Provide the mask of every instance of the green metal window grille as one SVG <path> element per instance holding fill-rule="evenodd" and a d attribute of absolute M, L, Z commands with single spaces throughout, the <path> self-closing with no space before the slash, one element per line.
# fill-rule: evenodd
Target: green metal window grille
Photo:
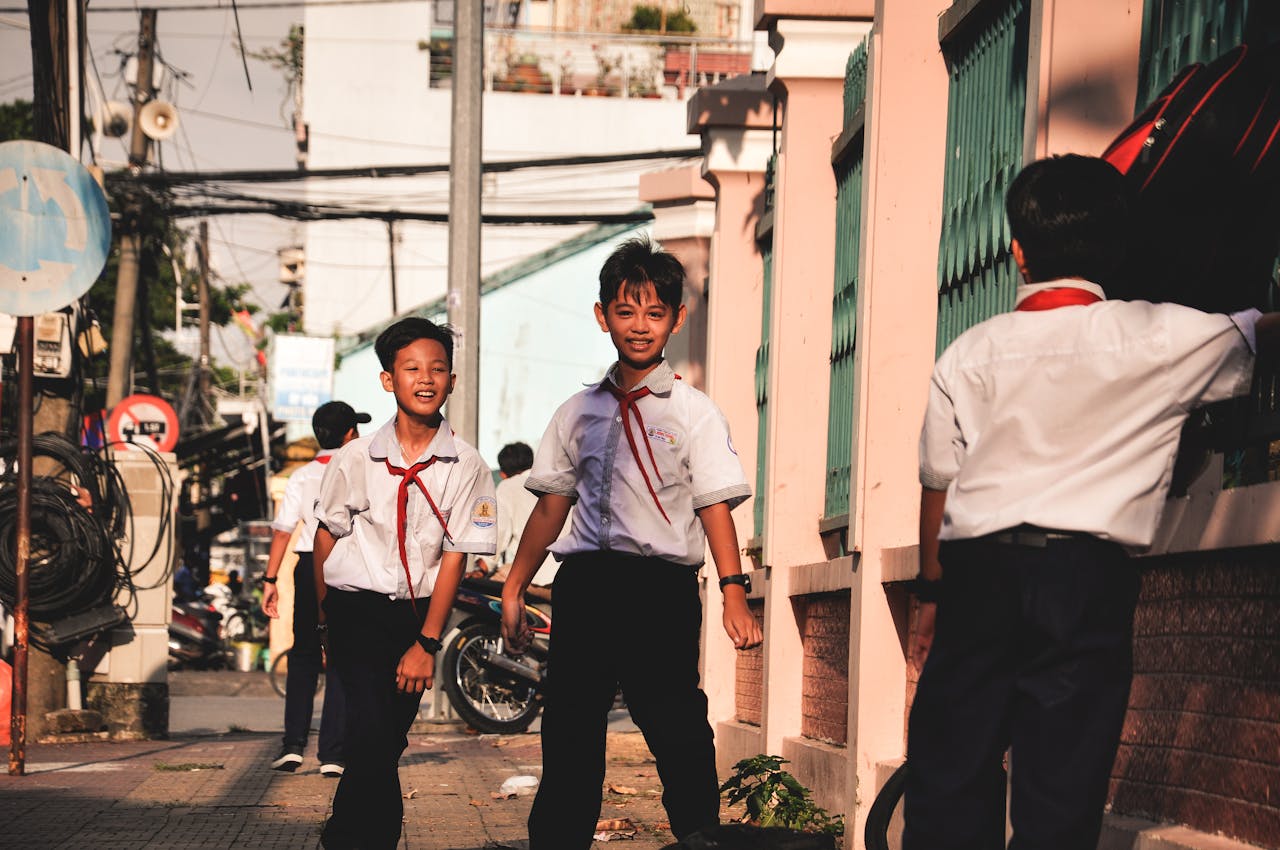
<path fill-rule="evenodd" d="M 824 515 L 829 518 L 846 514 L 850 508 L 850 485 L 854 416 L 853 401 L 857 287 L 860 258 L 860 237 L 862 226 L 863 132 L 835 166 L 837 184 L 835 266 L 832 324 L 830 387 L 828 411 L 827 460 Z M 844 130 L 850 130 L 866 97 L 867 52 L 865 42 L 851 54 L 847 65 L 844 89 Z"/>
<path fill-rule="evenodd" d="M 937 351 L 941 352 L 957 335 L 978 322 L 1012 307 L 1019 275 L 1009 250 L 1010 237 L 1003 207 L 1006 189 L 1021 167 L 1026 90 L 1029 0 L 1007 0 L 989 4 L 994 7 L 984 23 L 974 25 L 962 36 L 944 45 L 950 69 L 947 140 L 939 266 L 939 296 Z"/>
<path fill-rule="evenodd" d="M 759 538 L 763 533 L 767 486 L 766 462 L 767 458 L 768 424 L 768 375 L 770 359 L 770 335 L 773 258 L 771 238 L 761 245 L 763 272 L 763 293 L 761 342 L 756 354 L 755 371 L 755 389 L 757 413 L 757 447 L 755 496 L 753 506 L 754 537 Z"/>
<path fill-rule="evenodd" d="M 1191 63 L 1211 60 L 1243 40 L 1244 26 L 1248 3 L 1243 0 L 1147 0 L 1144 11 L 1136 110 L 1140 111 L 1173 79 L 1179 69 Z"/>

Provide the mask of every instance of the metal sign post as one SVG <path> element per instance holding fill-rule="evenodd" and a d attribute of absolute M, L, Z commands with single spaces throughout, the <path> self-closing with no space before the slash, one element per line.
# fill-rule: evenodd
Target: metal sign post
<path fill-rule="evenodd" d="M 105 197 L 99 185 L 75 157 L 41 142 L 17 141 L 0 144 L 0 311 L 17 317 L 19 365 L 17 513 L 15 595 L 15 638 L 12 693 L 9 774 L 24 775 L 25 767 L 27 673 L 29 640 L 28 584 L 31 538 L 31 512 L 34 344 L 34 316 L 70 305 L 91 288 L 105 264 L 110 242 L 110 220 Z"/>

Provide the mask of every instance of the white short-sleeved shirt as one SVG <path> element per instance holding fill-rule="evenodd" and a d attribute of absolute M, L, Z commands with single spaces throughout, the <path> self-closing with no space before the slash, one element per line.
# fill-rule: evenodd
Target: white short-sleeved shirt
<path fill-rule="evenodd" d="M 653 487 L 671 523 L 666 521 L 655 505 L 623 433 L 620 404 L 602 381 L 574 395 L 557 410 L 540 444 L 526 485 L 532 492 L 564 495 L 576 501 L 568 534 L 549 548 L 560 559 L 579 553 L 607 550 L 660 558 L 679 564 L 698 565 L 704 561 L 705 533 L 694 511 L 724 501 L 734 508 L 751 494 L 721 410 L 705 395 L 679 379 L 665 361 L 632 390 L 648 387 L 652 394 L 636 401 L 662 482 L 653 474 L 635 416 L 630 423 Z M 612 381 L 618 367 L 614 364 L 604 381 Z"/>
<path fill-rule="evenodd" d="M 510 566 L 513 562 L 523 530 L 539 498 L 525 487 L 529 474 L 528 469 L 497 482 L 496 495 L 498 506 L 498 532 L 496 557 L 500 566 Z M 532 584 L 539 586 L 546 586 L 551 584 L 559 567 L 554 555 L 548 555 L 533 577 Z"/>
<path fill-rule="evenodd" d="M 940 540 L 973 538 L 1023 524 L 1087 533 L 1137 549 L 1150 546 L 1169 490 L 1181 427 L 1192 408 L 1244 394 L 1249 390 L 1254 361 L 1256 309 L 1235 315 L 1209 314 L 1175 304 L 1103 301 L 1094 304 L 998 315 L 966 331 L 937 359 L 920 444 L 920 481 L 926 488 L 948 491 Z M 1036 290 L 1057 287 L 1097 289 L 1096 285 L 1067 280 L 1019 288 L 1019 300 Z"/>
<path fill-rule="evenodd" d="M 397 533 L 397 498 L 401 477 L 388 472 L 386 461 L 402 469 L 435 456 L 436 462 L 418 475 L 447 522 L 450 540 L 419 488 L 410 484 L 406 514 L 406 552 L 415 598 L 430 596 L 444 550 L 490 556 L 496 549 L 496 502 L 491 472 L 476 450 L 456 437 L 445 421 L 423 455 L 406 463 L 395 435 L 394 417 L 369 436 L 357 438 L 340 449 L 326 468 L 314 514 L 337 540 L 323 569 L 327 585 L 344 590 L 371 590 L 399 599 L 410 598 L 409 587 L 400 558 Z"/>
<path fill-rule="evenodd" d="M 313 543 L 317 524 L 314 507 L 320 493 L 320 486 L 328 460 L 322 460 L 333 456 L 338 449 L 325 449 L 318 452 L 315 459 L 294 471 L 289 477 L 280 506 L 271 525 L 274 530 L 290 534 L 300 521 L 303 526 L 299 533 L 294 551 L 300 553 L 313 552 Z"/>

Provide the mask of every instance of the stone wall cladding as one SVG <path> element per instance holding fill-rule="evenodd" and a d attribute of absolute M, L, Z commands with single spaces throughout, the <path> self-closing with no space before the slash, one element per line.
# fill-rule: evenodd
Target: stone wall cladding
<path fill-rule="evenodd" d="M 761 726 L 763 683 L 763 646 L 758 646 L 753 649 L 737 652 L 735 660 L 735 719 L 739 722 L 757 726 Z M 764 600 L 749 600 L 749 607 L 763 631 L 764 619 Z"/>
<path fill-rule="evenodd" d="M 1271 790 L 1280 787 L 1280 564 L 1276 548 L 1197 554 L 1139 561 L 1146 570 L 1134 626 L 1135 678 L 1111 785 L 1111 806 L 1114 812 L 1178 823 L 1271 848 L 1280 848 L 1280 800 Z"/>
<path fill-rule="evenodd" d="M 847 744 L 849 673 L 848 669 L 850 597 L 847 592 L 820 594 L 795 599 L 795 603 L 800 620 L 803 649 L 801 732 L 803 736 L 839 745 Z"/>

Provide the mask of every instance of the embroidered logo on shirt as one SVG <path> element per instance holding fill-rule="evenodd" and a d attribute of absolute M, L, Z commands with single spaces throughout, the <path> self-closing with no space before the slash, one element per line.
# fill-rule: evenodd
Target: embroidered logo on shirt
<path fill-rule="evenodd" d="M 497 509 L 495 498 L 485 496 L 477 499 L 473 504 L 471 519 L 473 526 L 482 529 L 490 528 L 496 524 Z"/>
<path fill-rule="evenodd" d="M 646 433 L 649 439 L 665 443 L 673 447 L 678 446 L 680 442 L 680 435 L 672 430 L 658 426 L 646 426 Z"/>

